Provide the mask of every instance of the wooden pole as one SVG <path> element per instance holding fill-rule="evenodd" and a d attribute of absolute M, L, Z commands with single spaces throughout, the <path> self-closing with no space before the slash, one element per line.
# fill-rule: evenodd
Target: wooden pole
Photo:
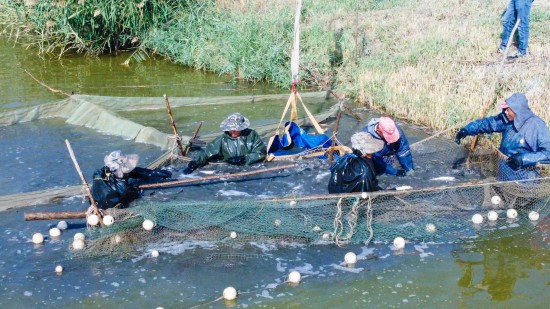
<path fill-rule="evenodd" d="M 84 186 L 94 212 L 100 219 L 100 223 L 103 224 L 102 219 L 102 215 L 97 206 L 97 204 L 94 199 L 91 193 L 90 188 L 80 168 L 73 151 L 69 141 L 66 138 L 65 142 L 71 158 L 80 177 L 83 185 Z"/>
<path fill-rule="evenodd" d="M 499 70 L 497 73 L 493 82 L 492 88 L 495 93 L 493 98 L 487 103 L 482 111 L 481 118 L 485 118 L 487 112 L 490 107 L 497 99 L 496 86 L 502 73 L 504 65 L 505 59 L 506 61 L 508 51 L 512 41 L 513 41 L 513 37 L 520 23 L 521 19 L 518 19 L 515 24 L 512 30 L 505 49 L 500 63 Z M 472 140 L 469 148 L 466 162 L 466 166 L 469 170 L 470 166 L 470 160 L 471 154 L 474 150 L 476 146 L 478 138 L 478 135 L 475 135 Z"/>
<path fill-rule="evenodd" d="M 342 113 L 343 106 L 345 98 L 344 94 L 341 99 L 340 97 L 339 104 L 340 102 L 339 110 L 337 114 L 337 116 L 335 126 L 332 140 L 331 149 L 328 154 L 329 160 L 332 161 L 334 157 L 334 151 L 333 149 L 336 144 L 337 134 L 338 136 L 339 125 Z"/>
<path fill-rule="evenodd" d="M 163 94 L 164 97 L 167 109 L 168 114 L 170 119 L 174 134 L 176 137 L 177 145 L 181 155 L 184 156 L 185 156 L 184 152 L 180 139 L 178 138 L 178 132 L 174 121 L 173 116 L 169 102 L 168 98 L 166 94 Z"/>
<path fill-rule="evenodd" d="M 24 217 L 25 221 L 42 220 L 68 219 L 75 219 L 86 218 L 87 213 L 84 211 L 74 211 L 72 212 L 38 212 L 24 213 Z"/>
<path fill-rule="evenodd" d="M 206 181 L 218 180 L 224 178 L 234 178 L 246 176 L 275 171 L 296 167 L 297 165 L 296 163 L 287 165 L 269 168 L 259 170 L 244 172 L 233 174 L 228 174 L 212 176 L 191 179 L 187 179 L 174 181 L 149 184 L 140 185 L 138 189 L 145 189 L 166 187 L 173 186 L 181 185 Z"/>
<path fill-rule="evenodd" d="M 201 121 L 195 130 L 192 137 L 189 141 L 186 147 L 183 152 L 183 156 L 187 156 L 188 153 L 194 141 L 197 136 L 200 129 L 202 125 L 202 121 Z"/>

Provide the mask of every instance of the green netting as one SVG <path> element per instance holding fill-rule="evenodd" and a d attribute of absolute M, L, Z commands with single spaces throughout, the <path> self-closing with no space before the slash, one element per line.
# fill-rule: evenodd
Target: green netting
<path fill-rule="evenodd" d="M 157 146 L 164 150 L 169 150 L 175 148 L 175 139 L 173 134 L 163 132 L 156 128 L 138 123 L 121 115 L 121 112 L 129 112 L 144 111 L 148 113 L 154 110 L 162 111 L 161 115 L 163 123 L 169 123 L 166 111 L 166 105 L 164 97 L 120 97 L 81 95 L 73 95 L 68 98 L 58 101 L 30 108 L 18 109 L 0 114 L 0 126 L 4 126 L 41 119 L 54 118 L 65 118 L 67 123 L 92 129 L 106 134 L 120 136 L 126 139 Z M 287 98 L 287 94 L 279 95 L 243 96 L 185 98 L 177 97 L 169 99 L 171 108 L 210 106 L 234 104 L 252 103 L 256 106 L 275 100 L 283 100 Z M 274 132 L 277 124 L 271 123 L 255 128 L 260 135 L 266 137 Z M 302 97 L 324 101 L 326 96 L 325 92 L 303 93 Z M 335 114 L 336 106 L 328 111 L 316 114 L 317 121 L 322 121 Z M 208 141 L 217 136 L 217 131 L 215 134 L 201 135 L 201 139 Z M 187 144 L 191 137 L 185 134 L 179 134 L 182 143 Z M 299 120 L 299 124 L 309 124 L 308 120 L 304 117 Z M 224 110 L 224 116 L 228 113 Z"/>
<path fill-rule="evenodd" d="M 533 229 L 549 212 L 550 177 L 507 182 L 494 182 L 496 153 L 480 149 L 472 157 L 472 168 L 476 168 L 489 177 L 484 180 L 447 186 L 406 191 L 388 191 L 359 194 L 310 196 L 265 200 L 251 198 L 225 201 L 162 200 L 146 199 L 137 202 L 129 209 L 112 209 L 108 211 L 115 219 L 115 224 L 109 227 L 90 229 L 91 237 L 85 249 L 74 253 L 86 255 L 124 253 L 134 253 L 148 244 L 172 244 L 184 241 L 206 241 L 218 244 L 235 245 L 254 241 L 320 243 L 338 245 L 364 243 L 375 241 L 389 242 L 399 236 L 411 241 L 452 242 L 465 239 L 473 239 L 486 234 L 495 237 L 507 236 L 513 233 L 522 233 Z M 156 223 L 154 229 L 148 231 L 142 228 L 143 220 L 151 220 Z M 475 214 L 483 215 L 484 221 L 480 224 L 474 224 L 471 217 Z M 507 218 L 507 209 L 516 209 L 518 218 Z M 489 210 L 498 213 L 498 219 L 493 221 L 488 220 Z M 539 220 L 529 220 L 530 212 L 538 212 Z M 427 230 L 428 223 L 435 225 L 435 231 Z M 437 157 L 432 153 L 431 158 Z"/>

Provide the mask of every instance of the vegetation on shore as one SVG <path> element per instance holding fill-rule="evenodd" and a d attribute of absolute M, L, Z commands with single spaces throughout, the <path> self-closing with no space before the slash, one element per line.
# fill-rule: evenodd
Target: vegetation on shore
<path fill-rule="evenodd" d="M 489 106 L 488 115 L 497 112 L 497 104 L 492 103 L 516 92 L 527 92 L 534 112 L 550 123 L 550 54 L 550 5 L 545 1 L 534 1 L 531 15 L 531 33 L 528 58 L 501 64 L 501 55 L 496 54 L 502 28 L 501 16 L 508 3 L 500 0 L 343 0 L 337 1 L 303 0 L 301 27 L 301 64 L 314 72 L 341 93 L 345 93 L 365 105 L 389 114 L 438 129 L 447 128 L 481 116 L 485 108 Z M 125 49 L 134 49 L 132 60 L 138 60 L 148 54 L 161 55 L 183 65 L 249 80 L 265 80 L 285 88 L 290 87 L 290 52 L 293 33 L 294 0 L 141 0 L 121 0 L 116 2 L 101 0 L 33 0 L 18 1 L 0 0 L 1 30 L 12 39 L 37 46 L 38 52 L 62 54 L 71 51 L 95 54 Z M 301 78 L 304 85 L 318 82 L 301 69 Z"/>

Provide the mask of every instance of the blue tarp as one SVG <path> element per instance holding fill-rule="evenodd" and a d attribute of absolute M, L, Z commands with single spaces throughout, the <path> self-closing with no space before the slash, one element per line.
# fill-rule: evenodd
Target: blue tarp
<path fill-rule="evenodd" d="M 285 122 L 285 128 L 287 128 L 282 136 L 276 135 L 271 146 L 268 150 L 268 154 L 272 154 L 275 156 L 281 156 L 297 154 L 310 149 L 321 147 L 325 149 L 329 148 L 332 144 L 332 140 L 327 135 L 323 134 L 314 135 L 308 133 L 293 122 Z"/>

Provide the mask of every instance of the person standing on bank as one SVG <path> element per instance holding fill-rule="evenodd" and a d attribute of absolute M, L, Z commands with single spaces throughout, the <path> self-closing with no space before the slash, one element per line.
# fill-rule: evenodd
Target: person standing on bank
<path fill-rule="evenodd" d="M 498 179 L 502 181 L 540 178 L 540 169 L 533 167 L 538 163 L 550 163 L 550 132 L 546 123 L 532 112 L 528 105 L 528 100 L 524 94 L 520 93 L 515 93 L 501 104 L 502 112 L 495 116 L 488 117 L 471 122 L 463 128 L 459 130 L 454 141 L 459 144 L 464 137 L 484 133 L 488 134 L 497 132 L 502 134 L 501 144 L 498 150 L 508 157 L 507 161 L 499 160 Z"/>
<path fill-rule="evenodd" d="M 351 140 L 353 152 L 352 154 L 347 154 L 342 157 L 334 164 L 330 167 L 331 175 L 329 180 L 328 189 L 329 193 L 371 192 L 380 190 L 377 182 L 376 175 L 372 158 L 374 153 L 380 151 L 384 146 L 384 141 L 375 138 L 367 132 L 358 132 L 351 136 Z"/>
<path fill-rule="evenodd" d="M 369 133 L 375 138 L 384 141 L 384 147 L 373 155 L 374 166 L 378 175 L 383 173 L 396 176 L 412 176 L 414 173 L 414 165 L 409 143 L 402 129 L 389 117 L 381 117 L 379 118 L 374 118 L 369 121 L 368 125 L 363 128 L 363 131 Z M 389 157 L 395 154 L 403 170 L 397 171 L 391 164 L 391 160 Z"/>
<path fill-rule="evenodd" d="M 248 165 L 265 160 L 266 152 L 266 147 L 257 132 L 249 128 L 250 123 L 249 120 L 239 113 L 232 113 L 220 124 L 220 128 L 223 132 L 221 135 L 206 145 L 205 149 L 196 154 L 193 159 L 183 171 L 184 174 L 190 174 L 196 169 L 205 165 L 213 161 L 221 161 L 235 165 Z"/>
<path fill-rule="evenodd" d="M 518 51 L 508 57 L 511 58 L 525 57 L 527 54 L 529 35 L 529 28 L 531 7 L 534 0 L 510 0 L 506 11 L 503 16 L 503 28 L 502 39 L 498 50 L 500 54 L 505 51 L 512 31 L 517 20 L 520 19 L 520 22 L 518 26 L 518 34 L 519 38 Z"/>

